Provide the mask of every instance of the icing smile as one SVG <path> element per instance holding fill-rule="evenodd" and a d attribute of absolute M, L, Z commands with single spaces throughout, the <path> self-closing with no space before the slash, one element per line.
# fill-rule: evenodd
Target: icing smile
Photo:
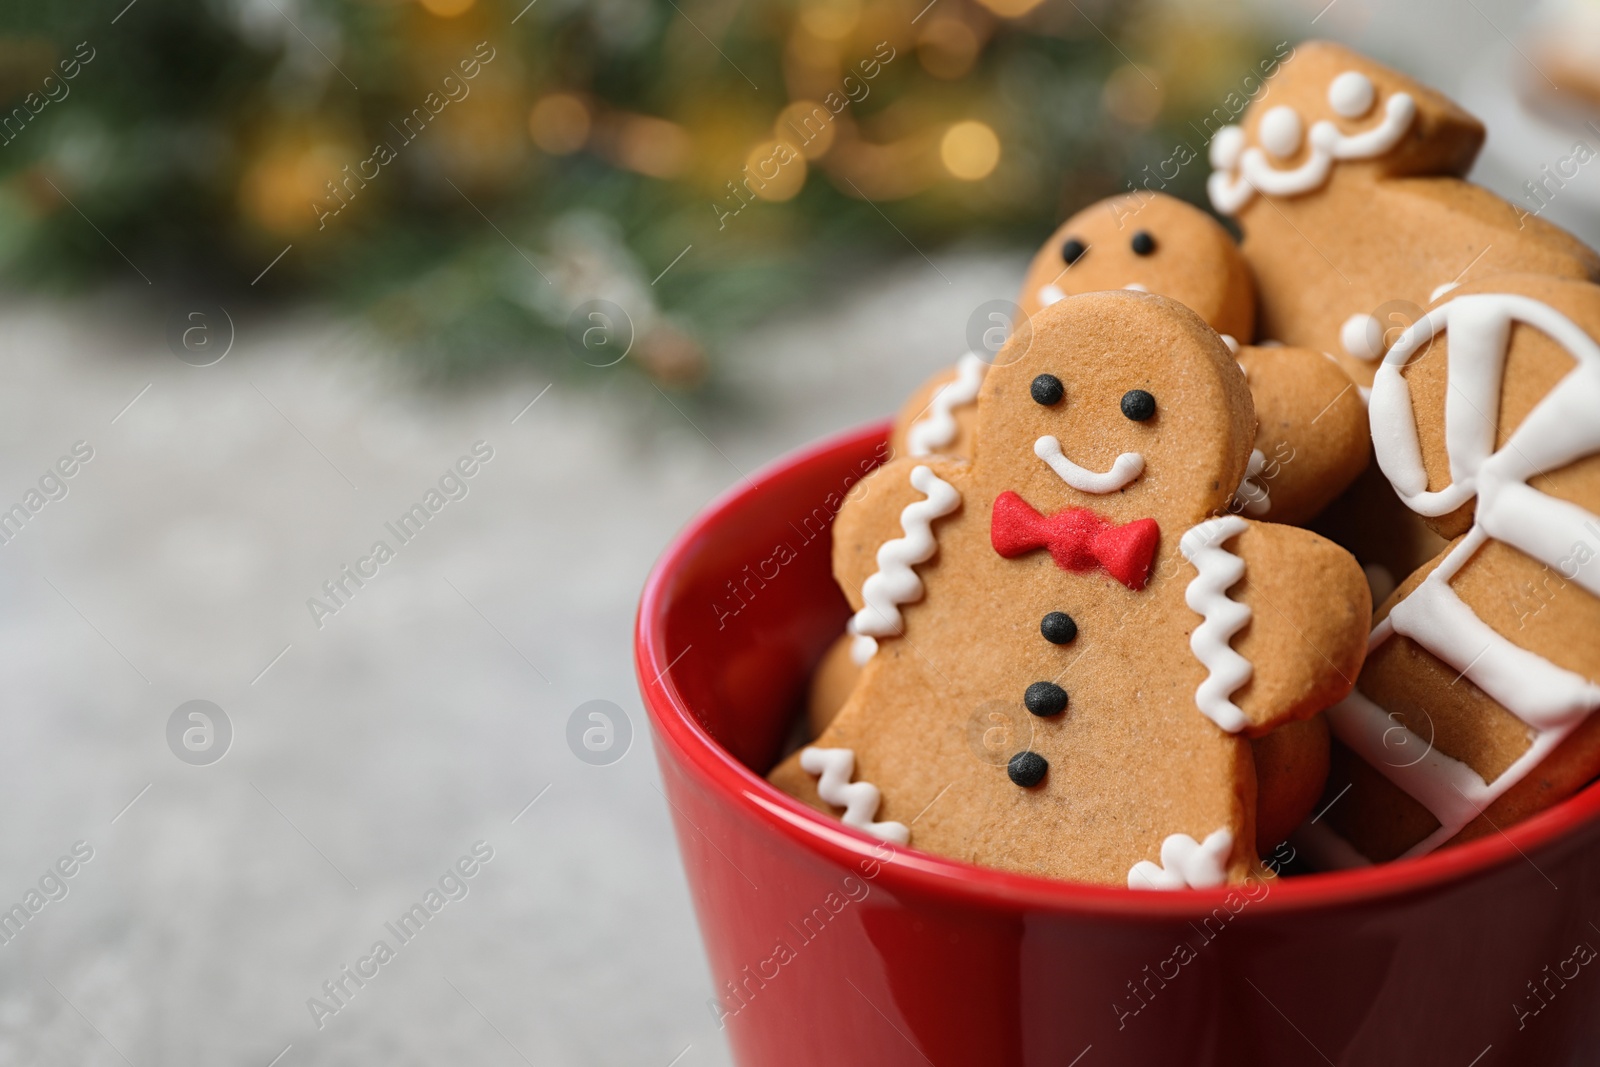
<path fill-rule="evenodd" d="M 1127 452 L 1120 454 L 1106 472 L 1095 472 L 1078 465 L 1064 456 L 1058 439 L 1052 435 L 1044 435 L 1035 442 L 1034 451 L 1060 478 L 1073 488 L 1085 493 L 1104 494 L 1115 492 L 1130 484 L 1143 473 L 1145 465 L 1143 456 L 1139 453 Z"/>

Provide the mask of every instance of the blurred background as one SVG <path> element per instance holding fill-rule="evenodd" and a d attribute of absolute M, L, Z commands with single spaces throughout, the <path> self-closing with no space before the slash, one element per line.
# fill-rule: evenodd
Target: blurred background
<path fill-rule="evenodd" d="M 728 1063 L 631 672 L 630 622 L 644 574 L 673 531 L 713 495 L 805 440 L 890 412 L 926 375 L 962 353 L 968 317 L 985 300 L 1012 296 L 1035 244 L 1088 202 L 1146 181 L 1202 204 L 1206 146 L 1198 125 L 1284 44 L 1319 35 L 1348 42 L 1455 95 L 1491 126 L 1477 178 L 1528 210 L 1600 240 L 1600 166 L 1529 191 L 1578 141 L 1600 150 L 1600 18 L 1594 3 L 1443 0 L 1398 7 L 1365 0 L 1276 4 L 990 0 L 98 0 L 0 11 L 0 682 L 7 692 L 0 760 L 0 908 L 22 905 L 29 918 L 0 925 L 0 1064 Z M 404 941 L 388 926 L 432 891 L 445 903 Z M 363 984 L 344 977 L 382 940 L 395 950 Z M 611 730 L 603 753 L 576 741 L 597 710 Z M 422 530 L 395 526 L 420 502 L 432 516 Z"/>

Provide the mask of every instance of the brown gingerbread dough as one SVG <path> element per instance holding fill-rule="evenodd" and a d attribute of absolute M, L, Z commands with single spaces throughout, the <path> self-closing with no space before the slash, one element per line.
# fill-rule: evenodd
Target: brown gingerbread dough
<path fill-rule="evenodd" d="M 1256 852 L 1262 857 L 1271 854 L 1313 811 L 1328 774 L 1330 742 L 1325 718 L 1319 714 L 1309 719 L 1292 721 L 1250 741 L 1257 782 Z M 813 676 L 807 699 L 807 738 L 819 738 L 852 693 L 862 671 L 850 657 L 851 637 L 846 633 L 827 649 Z"/>

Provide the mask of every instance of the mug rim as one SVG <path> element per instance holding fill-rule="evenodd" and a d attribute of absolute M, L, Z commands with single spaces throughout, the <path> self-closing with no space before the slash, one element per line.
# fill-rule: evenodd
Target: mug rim
<path fill-rule="evenodd" d="M 852 451 L 888 437 L 890 422 L 882 420 L 827 436 L 781 456 L 723 492 L 691 518 L 652 566 L 641 596 L 635 625 L 635 666 L 646 710 L 673 763 L 769 830 L 839 866 L 865 870 L 870 865 L 882 866 L 873 878 L 897 887 L 983 906 L 1036 909 L 1112 918 L 1192 918 L 1209 914 L 1239 889 L 1231 885 L 1212 889 L 1144 890 L 1047 878 L 978 865 L 891 844 L 851 828 L 783 793 L 735 759 L 701 724 L 674 681 L 675 660 L 665 641 L 664 624 L 674 573 L 710 529 L 783 476 L 840 451 Z M 1600 780 L 1562 801 L 1499 832 L 1417 858 L 1393 860 L 1359 868 L 1303 874 L 1271 881 L 1272 890 L 1251 904 L 1251 911 L 1300 913 L 1402 898 L 1463 884 L 1517 861 L 1538 867 L 1529 854 L 1600 818 Z"/>

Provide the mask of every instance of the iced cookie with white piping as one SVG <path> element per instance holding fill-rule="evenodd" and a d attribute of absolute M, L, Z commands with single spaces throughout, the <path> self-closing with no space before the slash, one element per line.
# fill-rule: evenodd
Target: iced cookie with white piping
<path fill-rule="evenodd" d="M 1027 351 L 1005 351 L 985 379 L 976 405 L 978 446 L 972 459 L 900 457 L 877 470 L 841 511 L 834 528 L 834 572 L 857 614 L 851 628 L 873 642 L 859 684 L 820 738 L 776 767 L 770 779 L 785 791 L 874 835 L 891 823 L 906 828 L 910 847 L 1020 871 L 1145 889 L 1240 882 L 1255 866 L 1256 778 L 1249 739 L 1314 714 L 1348 693 L 1362 656 L 1370 609 L 1361 568 L 1341 549 L 1307 531 L 1250 520 L 1227 510 L 1254 445 L 1255 415 L 1234 355 L 1195 313 L 1164 297 L 1128 291 L 1073 296 L 1038 312 Z M 849 751 L 853 784 L 870 783 L 878 803 L 841 805 L 822 796 L 823 751 Z M 1019 725 L 1001 751 L 973 741 L 995 712 Z M 843 798 L 837 774 L 827 789 Z"/>
<path fill-rule="evenodd" d="M 1441 554 L 1402 583 L 1381 609 L 1357 690 L 1327 714 L 1336 739 L 1326 816 L 1310 834 L 1317 852 L 1349 861 L 1394 859 L 1495 832 L 1572 794 L 1600 771 L 1600 556 L 1600 286 L 1546 276 L 1505 275 L 1462 286 L 1443 297 L 1389 349 L 1374 382 L 1371 415 L 1377 462 L 1404 502 L 1451 542 Z"/>
<path fill-rule="evenodd" d="M 1528 272 L 1575 278 L 1600 278 L 1600 258 L 1571 235 L 1464 179 L 1484 140 L 1484 126 L 1444 96 L 1345 47 L 1314 40 L 1297 46 L 1235 126 L 1222 127 L 1210 141 L 1208 191 L 1215 209 L 1236 219 L 1245 234 L 1241 248 L 1257 280 L 1258 326 L 1263 336 L 1334 354 L 1357 385 L 1369 388 L 1384 350 L 1427 304 L 1456 285 L 1504 272 Z"/>

